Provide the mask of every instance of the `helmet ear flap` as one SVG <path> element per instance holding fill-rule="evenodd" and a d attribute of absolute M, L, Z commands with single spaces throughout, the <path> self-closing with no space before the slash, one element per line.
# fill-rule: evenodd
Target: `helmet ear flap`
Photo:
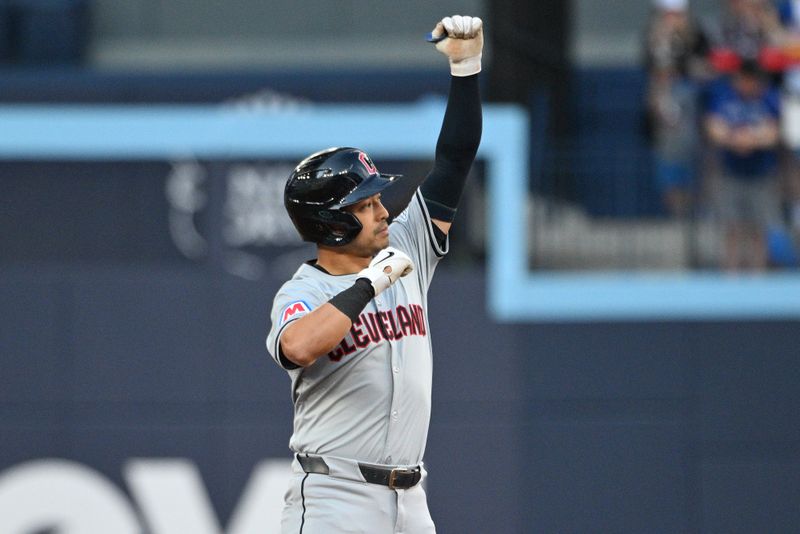
<path fill-rule="evenodd" d="M 339 246 L 344 245 L 352 241 L 361 231 L 363 227 L 360 221 L 351 213 L 335 210 L 325 210 L 326 217 L 330 217 L 322 226 L 324 227 L 323 236 L 318 242 L 321 244 L 332 246 Z"/>
<path fill-rule="evenodd" d="M 327 210 L 323 209 L 308 213 L 300 217 L 290 215 L 301 236 L 304 240 L 327 246 L 342 246 L 352 241 L 361 231 L 363 226 L 356 216 L 348 212 L 337 210 Z"/>

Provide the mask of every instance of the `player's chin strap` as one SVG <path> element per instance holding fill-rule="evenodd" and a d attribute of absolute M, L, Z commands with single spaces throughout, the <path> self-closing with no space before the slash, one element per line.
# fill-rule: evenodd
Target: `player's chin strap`
<path fill-rule="evenodd" d="M 390 468 L 377 466 L 369 464 L 358 463 L 359 470 L 365 481 L 369 483 L 387 486 L 391 489 L 407 489 L 416 485 L 421 479 L 421 469 L 419 466 L 411 467 L 398 467 Z M 297 454 L 296 458 L 305 473 L 312 473 L 330 475 L 330 468 L 322 457 L 314 456 L 306 456 Z"/>

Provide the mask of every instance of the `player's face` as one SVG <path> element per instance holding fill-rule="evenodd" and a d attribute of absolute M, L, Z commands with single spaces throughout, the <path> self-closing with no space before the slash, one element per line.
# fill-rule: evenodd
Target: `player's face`
<path fill-rule="evenodd" d="M 741 96 L 747 99 L 752 99 L 756 98 L 762 94 L 764 88 L 762 82 L 758 76 L 739 74 L 734 78 L 734 83 L 737 90 Z"/>
<path fill-rule="evenodd" d="M 362 230 L 351 243 L 352 252 L 357 255 L 371 257 L 381 250 L 389 245 L 388 212 L 381 202 L 379 193 L 347 208 L 362 223 Z"/>

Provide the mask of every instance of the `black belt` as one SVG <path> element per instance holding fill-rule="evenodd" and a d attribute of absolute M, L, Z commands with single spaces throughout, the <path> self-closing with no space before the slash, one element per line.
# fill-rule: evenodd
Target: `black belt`
<path fill-rule="evenodd" d="M 421 477 L 421 470 L 419 466 L 412 468 L 386 468 L 365 464 L 358 463 L 359 469 L 365 480 L 370 483 L 387 486 L 392 489 L 407 489 L 412 487 L 420 481 Z M 302 456 L 298 453 L 296 457 L 301 466 L 306 473 L 324 474 L 329 475 L 329 468 L 323 458 L 315 456 Z"/>

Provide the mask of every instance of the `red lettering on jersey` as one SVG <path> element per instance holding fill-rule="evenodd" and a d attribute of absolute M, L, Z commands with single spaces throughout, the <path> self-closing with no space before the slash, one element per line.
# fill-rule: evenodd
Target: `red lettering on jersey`
<path fill-rule="evenodd" d="M 398 321 L 400 328 L 405 336 L 416 335 L 416 331 L 413 327 L 411 318 L 408 311 L 403 305 L 397 307 L 397 311 Z"/>
<path fill-rule="evenodd" d="M 379 311 L 378 316 L 380 320 L 380 324 L 382 325 L 382 332 L 385 338 L 389 341 L 394 339 L 393 333 L 390 328 L 387 318 L 387 312 Z"/>
<path fill-rule="evenodd" d="M 332 362 L 339 362 L 345 356 L 372 345 L 377 344 L 384 340 L 389 341 L 401 339 L 405 336 L 419 335 L 426 336 L 424 309 L 419 305 L 411 303 L 408 307 L 400 305 L 393 311 L 363 312 L 351 326 L 350 333 L 350 338 L 344 338 L 335 349 L 327 354 Z"/>
<path fill-rule="evenodd" d="M 419 335 L 421 329 L 421 325 L 419 323 L 419 318 L 416 312 L 415 305 L 409 305 L 410 310 L 411 328 L 415 335 Z"/>
<path fill-rule="evenodd" d="M 299 313 L 307 313 L 311 311 L 307 304 L 302 301 L 297 301 L 288 305 L 283 312 L 282 317 L 281 324 L 285 323 L 290 317 Z"/>
<path fill-rule="evenodd" d="M 391 310 L 387 312 L 388 319 L 393 333 L 393 337 L 396 341 L 400 339 L 404 336 L 401 330 L 397 328 L 394 316 L 394 314 Z"/>
<path fill-rule="evenodd" d="M 365 320 L 364 323 L 370 338 L 373 343 L 377 343 L 381 341 L 382 334 L 380 326 L 375 314 L 373 313 L 369 313 L 369 322 Z"/>
<path fill-rule="evenodd" d="M 367 154 L 363 152 L 359 152 L 359 157 L 358 155 L 359 160 L 370 174 L 378 174 L 377 168 L 375 166 L 367 155 Z"/>
<path fill-rule="evenodd" d="M 364 348 L 368 346 L 370 339 L 365 335 L 361 329 L 362 324 L 364 317 L 363 315 L 360 315 L 356 322 L 352 324 L 350 332 L 355 343 L 358 348 Z"/>
<path fill-rule="evenodd" d="M 356 346 L 350 344 L 345 337 L 340 343 L 335 350 L 328 353 L 329 359 L 334 362 L 339 362 L 343 357 L 343 356 L 351 354 L 357 350 Z"/>
<path fill-rule="evenodd" d="M 411 304 L 412 319 L 412 323 L 416 328 L 419 335 L 426 335 L 426 328 L 425 323 L 424 312 L 423 308 L 419 305 Z"/>
<path fill-rule="evenodd" d="M 329 357 L 331 361 L 337 362 L 340 361 L 344 354 L 344 351 L 341 346 L 340 346 L 335 349 L 335 350 L 328 353 L 328 357 Z"/>
<path fill-rule="evenodd" d="M 356 351 L 356 347 L 348 343 L 347 339 L 346 338 L 342 340 L 340 345 L 343 350 L 345 355 L 347 355 L 351 354 Z"/>

